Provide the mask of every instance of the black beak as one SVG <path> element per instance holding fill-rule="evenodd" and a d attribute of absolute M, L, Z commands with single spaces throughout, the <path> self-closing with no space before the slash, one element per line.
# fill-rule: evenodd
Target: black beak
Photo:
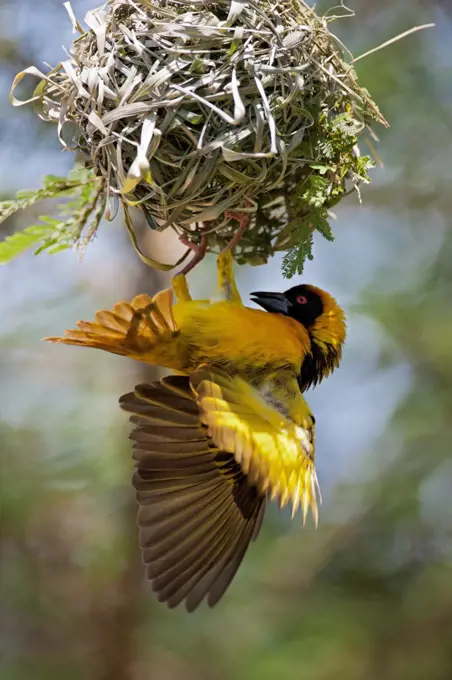
<path fill-rule="evenodd" d="M 255 292 L 250 294 L 252 301 L 259 305 L 268 312 L 284 314 L 287 315 L 289 311 L 290 304 L 283 293 L 265 292 Z"/>

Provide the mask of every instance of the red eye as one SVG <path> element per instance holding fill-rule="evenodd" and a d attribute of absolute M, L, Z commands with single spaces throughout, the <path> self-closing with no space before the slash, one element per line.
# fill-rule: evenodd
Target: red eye
<path fill-rule="evenodd" d="M 296 302 L 301 305 L 307 304 L 308 302 L 306 296 L 301 295 L 296 298 Z"/>

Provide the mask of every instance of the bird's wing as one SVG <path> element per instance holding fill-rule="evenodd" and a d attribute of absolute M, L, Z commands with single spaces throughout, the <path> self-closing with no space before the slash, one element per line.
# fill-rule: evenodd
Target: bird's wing
<path fill-rule="evenodd" d="M 292 503 L 292 517 L 300 505 L 305 519 L 309 506 L 317 522 L 317 498 L 318 486 L 314 463 L 314 420 L 305 401 L 296 386 L 295 398 L 298 405 L 297 424 L 286 416 L 261 395 L 259 391 L 238 376 L 232 376 L 216 366 L 204 366 L 197 370 L 189 379 L 196 394 L 202 422 L 208 427 L 208 432 L 217 446 L 222 450 L 233 454 L 250 483 L 256 485 L 261 494 L 268 493 L 271 499 L 278 498 L 281 506 Z"/>
<path fill-rule="evenodd" d="M 250 486 L 233 456 L 220 450 L 214 446 L 199 418 L 199 410 L 187 376 L 171 376 L 151 385 L 138 385 L 134 392 L 123 396 L 120 401 L 121 407 L 132 414 L 131 420 L 136 426 L 132 433 L 136 470 L 133 480 L 137 493 L 140 543 L 148 577 L 159 600 L 173 607 L 184 601 L 187 609 L 192 612 L 206 596 L 209 606 L 213 606 L 222 596 L 235 574 L 251 541 L 257 538 L 265 508 L 265 499 L 255 487 Z"/>

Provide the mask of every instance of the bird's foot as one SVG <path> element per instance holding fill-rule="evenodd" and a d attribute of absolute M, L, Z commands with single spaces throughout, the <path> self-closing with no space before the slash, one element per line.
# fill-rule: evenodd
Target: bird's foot
<path fill-rule="evenodd" d="M 250 218 L 249 212 L 239 211 L 225 210 L 225 217 L 230 220 L 234 219 L 239 222 L 239 227 L 236 232 L 234 236 L 231 240 L 223 250 L 222 252 L 232 251 L 235 247 L 240 241 L 244 233 L 249 226 Z"/>
<path fill-rule="evenodd" d="M 197 264 L 202 261 L 206 253 L 207 247 L 207 236 L 204 234 L 201 235 L 201 240 L 199 244 L 197 244 L 191 241 L 186 234 L 179 237 L 179 241 L 188 248 L 194 253 L 193 257 L 181 271 L 180 274 L 185 275 L 189 273 Z"/>

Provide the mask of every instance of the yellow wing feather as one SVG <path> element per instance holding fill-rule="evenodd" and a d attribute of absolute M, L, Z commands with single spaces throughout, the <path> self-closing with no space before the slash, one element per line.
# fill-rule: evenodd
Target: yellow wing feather
<path fill-rule="evenodd" d="M 281 507 L 291 502 L 293 516 L 301 505 L 304 520 L 310 507 L 316 523 L 317 521 L 317 496 L 318 486 L 314 462 L 314 421 L 307 405 L 301 395 L 298 402 L 301 408 L 297 418 L 298 424 L 286 416 L 265 400 L 258 391 L 238 376 L 231 376 L 217 367 L 202 367 L 191 376 L 191 384 L 196 394 L 202 420 L 217 447 L 234 455 L 250 483 L 255 484 L 261 493 L 268 493 L 271 499 L 278 497 Z"/>

